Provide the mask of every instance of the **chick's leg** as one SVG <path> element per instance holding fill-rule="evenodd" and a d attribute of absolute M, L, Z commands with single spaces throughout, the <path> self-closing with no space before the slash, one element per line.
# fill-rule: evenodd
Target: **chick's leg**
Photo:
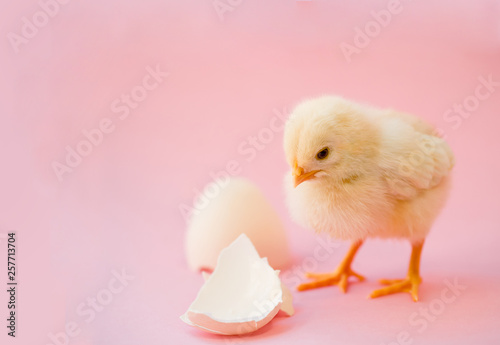
<path fill-rule="evenodd" d="M 312 289 L 332 285 L 338 285 L 341 291 L 345 293 L 347 289 L 347 281 L 350 276 L 355 276 L 359 281 L 363 281 L 364 277 L 354 272 L 350 267 L 356 253 L 362 244 L 362 240 L 353 242 L 347 254 L 334 272 L 328 273 L 306 273 L 306 277 L 314 280 L 310 282 L 301 284 L 296 288 L 300 291 Z"/>
<path fill-rule="evenodd" d="M 379 282 L 389 286 L 373 291 L 370 297 L 374 298 L 401 292 L 409 292 L 412 298 L 415 302 L 418 301 L 418 292 L 419 286 L 422 280 L 419 273 L 419 269 L 421 253 L 424 241 L 412 244 L 412 252 L 410 260 L 409 268 L 407 277 L 403 279 L 391 280 L 383 279 Z"/>

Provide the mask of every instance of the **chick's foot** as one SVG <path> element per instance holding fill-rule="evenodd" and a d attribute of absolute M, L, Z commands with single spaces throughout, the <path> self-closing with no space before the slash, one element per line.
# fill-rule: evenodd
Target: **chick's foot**
<path fill-rule="evenodd" d="M 314 280 L 310 282 L 301 284 L 296 288 L 300 291 L 312 289 L 332 285 L 338 285 L 341 291 L 345 293 L 347 289 L 348 279 L 351 276 L 355 276 L 360 281 L 364 281 L 364 277 L 356 273 L 351 269 L 351 265 L 356 253 L 362 244 L 364 240 L 357 240 L 352 243 L 345 257 L 334 272 L 326 273 L 306 273 L 306 277 Z"/>
<path fill-rule="evenodd" d="M 371 298 L 375 298 L 391 294 L 403 292 L 409 292 L 414 302 L 418 302 L 418 292 L 419 286 L 422 281 L 421 276 L 414 274 L 412 274 L 407 277 L 403 279 L 398 279 L 392 280 L 384 279 L 380 280 L 380 283 L 388 286 L 383 288 L 373 291 L 370 296 Z"/>
<path fill-rule="evenodd" d="M 373 298 L 379 297 L 401 292 L 409 292 L 414 302 L 418 302 L 418 292 L 419 286 L 422 281 L 419 273 L 420 271 L 420 259 L 424 241 L 412 243 L 412 252 L 407 276 L 405 279 L 395 280 L 388 280 L 386 279 L 380 280 L 380 283 L 389 286 L 373 291 L 370 297 Z"/>
<path fill-rule="evenodd" d="M 306 273 L 307 278 L 313 279 L 313 281 L 306 283 L 301 284 L 296 288 L 300 291 L 312 289 L 333 285 L 338 285 L 340 290 L 344 293 L 347 291 L 348 279 L 351 275 L 352 276 L 356 277 L 359 281 L 363 281 L 365 278 L 353 271 L 349 268 L 345 268 L 339 267 L 336 271 L 329 273 Z"/>

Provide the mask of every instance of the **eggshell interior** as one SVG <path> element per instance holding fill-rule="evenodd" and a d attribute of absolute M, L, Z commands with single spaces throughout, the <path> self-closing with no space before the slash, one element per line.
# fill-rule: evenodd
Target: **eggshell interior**
<path fill-rule="evenodd" d="M 281 285 L 282 291 L 282 301 L 283 299 L 280 309 L 280 311 L 284 312 L 287 316 L 293 316 L 295 312 L 293 306 L 293 297 L 291 292 L 288 288 L 287 286 L 282 283 Z M 207 281 L 211 274 L 212 273 L 210 273 L 206 271 L 201 271 L 204 281 Z M 189 323 L 188 321 L 185 322 Z"/>
<path fill-rule="evenodd" d="M 283 269 L 287 267 L 291 260 L 285 231 L 278 215 L 258 187 L 248 180 L 241 178 L 235 178 L 224 181 L 216 181 L 206 187 L 200 198 L 197 209 L 189 222 L 185 246 L 187 259 L 189 267 L 194 270 L 214 270 L 219 253 L 241 234 L 246 234 L 255 246 L 260 256 L 267 257 L 271 266 L 276 269 Z"/>

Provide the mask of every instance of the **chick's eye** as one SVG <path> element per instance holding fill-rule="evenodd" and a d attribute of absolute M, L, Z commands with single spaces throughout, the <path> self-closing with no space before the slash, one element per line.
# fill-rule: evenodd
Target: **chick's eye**
<path fill-rule="evenodd" d="M 327 148 L 328 147 L 324 148 L 320 151 L 317 153 L 316 158 L 320 160 L 326 159 L 328 157 L 329 153 L 329 149 Z"/>

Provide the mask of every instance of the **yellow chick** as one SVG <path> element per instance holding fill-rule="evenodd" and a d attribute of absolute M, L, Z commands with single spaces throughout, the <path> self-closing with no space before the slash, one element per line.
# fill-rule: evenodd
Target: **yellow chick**
<path fill-rule="evenodd" d="M 335 271 L 328 273 L 309 273 L 305 275 L 313 281 L 299 285 L 298 291 L 337 284 L 342 292 L 346 291 L 349 277 L 353 276 L 361 281 L 365 278 L 351 270 L 353 258 L 365 239 L 373 237 L 407 239 L 413 244 L 408 273 L 405 279 L 380 281 L 387 286 L 371 293 L 372 298 L 400 292 L 409 292 L 414 301 L 418 301 L 418 291 L 421 280 L 419 271 L 420 257 L 424 241 L 435 219 L 444 205 L 450 186 L 450 172 L 454 164 L 453 154 L 447 143 L 437 135 L 431 126 L 411 115 L 387 109 L 379 109 L 354 103 L 339 97 L 326 96 L 302 102 L 296 107 L 286 123 L 284 137 L 284 148 L 287 161 L 292 170 L 285 179 L 288 206 L 293 219 L 300 224 L 317 232 L 325 232 L 336 238 L 353 241 L 349 251 Z"/>

